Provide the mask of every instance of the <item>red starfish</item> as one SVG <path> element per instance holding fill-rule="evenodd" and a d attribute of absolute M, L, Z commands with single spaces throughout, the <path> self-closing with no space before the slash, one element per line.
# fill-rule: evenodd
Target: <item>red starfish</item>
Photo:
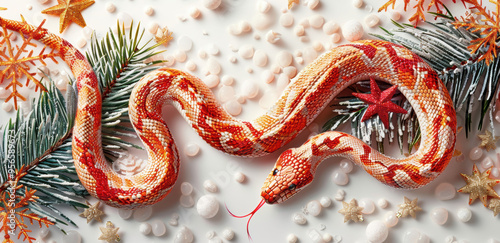
<path fill-rule="evenodd" d="M 397 90 L 397 86 L 395 85 L 381 92 L 376 82 L 373 78 L 370 78 L 370 84 L 371 92 L 370 94 L 358 93 L 351 93 L 356 97 L 367 103 L 368 107 L 363 116 L 361 120 L 362 122 L 377 114 L 387 129 L 389 127 L 388 116 L 388 112 L 393 112 L 406 114 L 408 112 L 399 106 L 390 101 Z"/>

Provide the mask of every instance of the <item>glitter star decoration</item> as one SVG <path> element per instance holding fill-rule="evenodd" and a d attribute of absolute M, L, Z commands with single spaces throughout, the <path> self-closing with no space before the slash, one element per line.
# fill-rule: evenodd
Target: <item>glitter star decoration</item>
<path fill-rule="evenodd" d="M 370 94 L 358 93 L 351 93 L 356 97 L 367 103 L 368 107 L 365 112 L 361 120 L 362 122 L 377 114 L 384 125 L 386 129 L 389 127 L 389 123 L 388 112 L 393 112 L 406 114 L 408 112 L 399 106 L 392 102 L 391 103 L 392 96 L 396 93 L 397 89 L 396 85 L 390 87 L 382 92 L 374 79 L 370 77 L 370 86 L 371 92 Z"/>
<path fill-rule="evenodd" d="M 355 222 L 363 222 L 364 220 L 362 214 L 363 207 L 359 207 L 356 200 L 352 199 L 349 203 L 342 201 L 343 208 L 340 210 L 338 212 L 344 215 L 344 223 L 345 223 L 351 220 Z"/>
<path fill-rule="evenodd" d="M 404 203 L 399 205 L 399 209 L 396 215 L 398 218 L 410 216 L 414 218 L 416 218 L 416 213 L 423 210 L 422 209 L 422 208 L 418 206 L 418 198 L 416 198 L 413 200 L 411 200 L 406 197 L 404 197 Z"/>
<path fill-rule="evenodd" d="M 288 0 L 288 9 L 291 9 L 294 3 L 298 5 L 299 3 L 300 5 L 300 0 Z"/>
<path fill-rule="evenodd" d="M 86 218 L 87 218 L 87 223 L 89 223 L 93 220 L 95 219 L 100 222 L 102 222 L 101 216 L 105 215 L 104 214 L 99 208 L 100 202 L 95 203 L 97 204 L 92 205 L 87 201 L 88 208 L 84 209 L 84 212 L 79 215 L 80 216 Z"/>
<path fill-rule="evenodd" d="M 488 206 L 488 209 L 492 210 L 494 214 L 494 216 L 497 216 L 500 212 L 500 199 L 493 198 L 495 199 L 491 199 Z"/>
<path fill-rule="evenodd" d="M 487 205 L 487 198 L 492 197 L 500 199 L 500 197 L 492 187 L 500 183 L 500 180 L 494 179 L 489 178 L 489 176 L 493 167 L 489 169 L 482 173 L 480 173 L 476 165 L 474 163 L 473 168 L 473 174 L 469 175 L 461 173 L 461 175 L 465 181 L 466 185 L 458 190 L 458 192 L 469 193 L 469 205 L 473 203 L 478 197 L 486 208 Z"/>
<path fill-rule="evenodd" d="M 484 148 L 488 151 L 496 149 L 496 145 L 495 144 L 500 138 L 499 136 L 493 136 L 493 135 L 490 131 L 486 130 L 484 135 L 478 135 L 478 136 L 481 140 L 479 147 Z"/>
<path fill-rule="evenodd" d="M 96 2 L 93 0 L 58 0 L 58 5 L 48 8 L 42 11 L 42 13 L 52 15 L 60 16 L 59 30 L 61 34 L 68 26 L 72 21 L 82 27 L 87 26 L 81 12 Z"/>
<path fill-rule="evenodd" d="M 120 238 L 118 234 L 117 233 L 119 229 L 119 228 L 114 226 L 114 225 L 111 221 L 107 221 L 106 226 L 107 227 L 99 227 L 101 231 L 102 234 L 99 236 L 98 240 L 107 241 L 105 242 L 112 243 L 120 241 Z"/>

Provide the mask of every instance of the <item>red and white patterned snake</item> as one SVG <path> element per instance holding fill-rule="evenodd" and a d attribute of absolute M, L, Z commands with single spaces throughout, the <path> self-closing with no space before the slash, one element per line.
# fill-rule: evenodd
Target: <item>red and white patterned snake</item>
<path fill-rule="evenodd" d="M 161 115 L 161 107 L 167 103 L 174 105 L 201 137 L 214 148 L 233 155 L 244 156 L 259 156 L 271 153 L 287 144 L 312 122 L 336 95 L 351 84 L 371 77 L 392 84 L 406 97 L 416 113 L 421 128 L 421 142 L 418 150 L 407 158 L 394 159 L 381 154 L 353 136 L 339 132 L 326 132 L 311 138 L 301 147 L 285 151 L 280 157 L 262 189 L 263 203 L 281 203 L 310 183 L 319 163 L 329 156 L 344 156 L 355 162 L 378 180 L 393 187 L 406 188 L 417 188 L 431 181 L 443 171 L 453 155 L 456 136 L 456 117 L 452 102 L 445 87 L 431 68 L 417 56 L 401 46 L 382 41 L 368 40 L 337 47 L 321 56 L 301 71 L 285 90 L 274 106 L 263 115 L 252 121 L 243 121 L 230 116 L 216 100 L 209 88 L 199 79 L 182 71 L 163 68 L 145 75 L 134 89 L 129 102 L 129 112 L 132 124 L 147 150 L 150 161 L 144 170 L 137 174 L 127 177 L 117 174 L 105 160 L 101 144 L 101 97 L 96 76 L 83 55 L 66 41 L 44 29 L 35 32 L 35 27 L 25 23 L 0 18 L 1 26 L 26 34 L 32 34 L 34 38 L 59 52 L 76 77 L 78 92 L 78 107 L 73 133 L 73 158 L 79 178 L 90 194 L 112 206 L 134 208 L 156 203 L 166 196 L 172 189 L 177 178 L 179 169 L 179 155 L 171 135 Z"/>

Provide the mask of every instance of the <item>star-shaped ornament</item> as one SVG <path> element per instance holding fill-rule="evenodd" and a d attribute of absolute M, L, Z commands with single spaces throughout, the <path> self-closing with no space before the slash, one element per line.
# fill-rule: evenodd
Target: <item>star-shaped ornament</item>
<path fill-rule="evenodd" d="M 493 136 L 493 135 L 490 131 L 486 130 L 484 135 L 478 135 L 478 136 L 481 140 L 479 147 L 484 148 L 488 151 L 496 149 L 496 145 L 495 144 L 500 138 L 499 136 Z"/>
<path fill-rule="evenodd" d="M 340 210 L 338 212 L 344 215 L 344 223 L 345 223 L 351 220 L 355 222 L 363 222 L 364 220 L 362 213 L 363 207 L 359 207 L 356 200 L 352 199 L 348 204 L 344 201 L 342 201 L 343 208 Z"/>
<path fill-rule="evenodd" d="M 292 9 L 290 8 L 292 7 L 294 3 L 298 5 L 299 3 L 300 5 L 300 0 L 288 0 L 288 9 Z"/>
<path fill-rule="evenodd" d="M 117 233 L 119 229 L 119 228 L 114 226 L 114 225 L 111 221 L 107 221 L 106 226 L 107 227 L 99 227 L 101 231 L 102 234 L 99 236 L 98 240 L 106 241 L 106 242 L 110 243 L 119 242 L 120 240 L 120 238 L 118 234 Z"/>
<path fill-rule="evenodd" d="M 85 21 L 81 13 L 82 11 L 90 6 L 96 2 L 93 0 L 58 0 L 58 5 L 48 8 L 42 11 L 42 13 L 52 15 L 60 16 L 60 21 L 59 28 L 60 34 L 68 27 L 71 22 L 75 23 L 84 28 L 86 25 Z"/>
<path fill-rule="evenodd" d="M 95 203 L 97 204 L 92 205 L 87 201 L 88 208 L 84 209 L 84 212 L 79 215 L 80 216 L 82 217 L 87 218 L 87 223 L 89 223 L 94 219 L 98 220 L 96 221 L 102 222 L 101 216 L 105 215 L 104 214 L 99 208 L 100 202 Z"/>
<path fill-rule="evenodd" d="M 473 203 L 478 197 L 486 208 L 487 206 L 487 200 L 488 196 L 500 199 L 500 197 L 492 187 L 500 183 L 500 180 L 494 179 L 489 178 L 489 176 L 493 167 L 489 169 L 482 173 L 480 173 L 476 165 L 474 163 L 473 168 L 473 174 L 469 175 L 461 173 L 461 175 L 465 181 L 466 185 L 458 190 L 458 192 L 469 193 L 469 205 Z"/>
<path fill-rule="evenodd" d="M 390 87 L 382 92 L 374 79 L 370 77 L 370 86 L 371 92 L 370 94 L 360 93 L 351 93 L 356 97 L 367 103 L 368 107 L 365 112 L 361 120 L 363 122 L 368 119 L 377 113 L 385 128 L 389 128 L 389 119 L 388 112 L 402 113 L 406 115 L 407 111 L 399 106 L 392 102 L 391 103 L 392 96 L 396 93 L 397 89 L 396 85 Z"/>
<path fill-rule="evenodd" d="M 410 216 L 414 218 L 416 218 L 416 213 L 423 210 L 422 209 L 422 208 L 418 206 L 418 198 L 416 198 L 413 200 L 411 200 L 406 197 L 404 197 L 404 203 L 399 205 L 399 209 L 396 215 L 398 218 Z"/>

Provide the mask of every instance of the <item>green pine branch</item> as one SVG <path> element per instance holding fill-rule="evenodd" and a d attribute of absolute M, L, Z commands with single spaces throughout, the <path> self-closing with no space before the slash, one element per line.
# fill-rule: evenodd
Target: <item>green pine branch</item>
<path fill-rule="evenodd" d="M 7 123 L 3 131 L 3 139 L 0 144 L 0 190 L 5 191 L 9 186 L 9 141 L 14 141 L 15 149 L 13 155 L 14 168 L 18 170 L 23 169 L 18 183 L 31 189 L 37 190 L 35 195 L 39 198 L 28 206 L 29 210 L 56 223 L 61 224 L 75 224 L 72 220 L 57 209 L 54 205 L 65 204 L 77 208 L 87 208 L 82 202 L 88 194 L 78 180 L 72 158 L 71 148 L 72 144 L 71 133 L 74 122 L 76 110 L 76 93 L 72 86 L 68 85 L 66 101 L 62 94 L 51 82 L 48 86 L 48 92 L 41 93 L 37 99 L 33 100 L 33 109 L 26 118 L 18 111 L 16 118 Z M 100 42 L 94 36 L 87 57 L 93 68 L 98 78 L 103 99 L 103 114 L 102 118 L 103 146 L 106 157 L 110 160 L 132 147 L 142 148 L 123 140 L 127 137 L 133 137 L 133 130 L 128 123 L 128 102 L 132 89 L 144 74 L 159 67 L 154 65 L 163 61 L 148 62 L 151 57 L 159 53 L 155 50 L 160 44 L 151 44 L 149 40 L 143 43 L 144 30 L 138 26 L 127 31 L 122 26 L 115 35 L 111 30 Z M 24 190 L 16 190 L 17 195 L 23 196 Z M 5 206 L 0 203 L 0 207 Z"/>

